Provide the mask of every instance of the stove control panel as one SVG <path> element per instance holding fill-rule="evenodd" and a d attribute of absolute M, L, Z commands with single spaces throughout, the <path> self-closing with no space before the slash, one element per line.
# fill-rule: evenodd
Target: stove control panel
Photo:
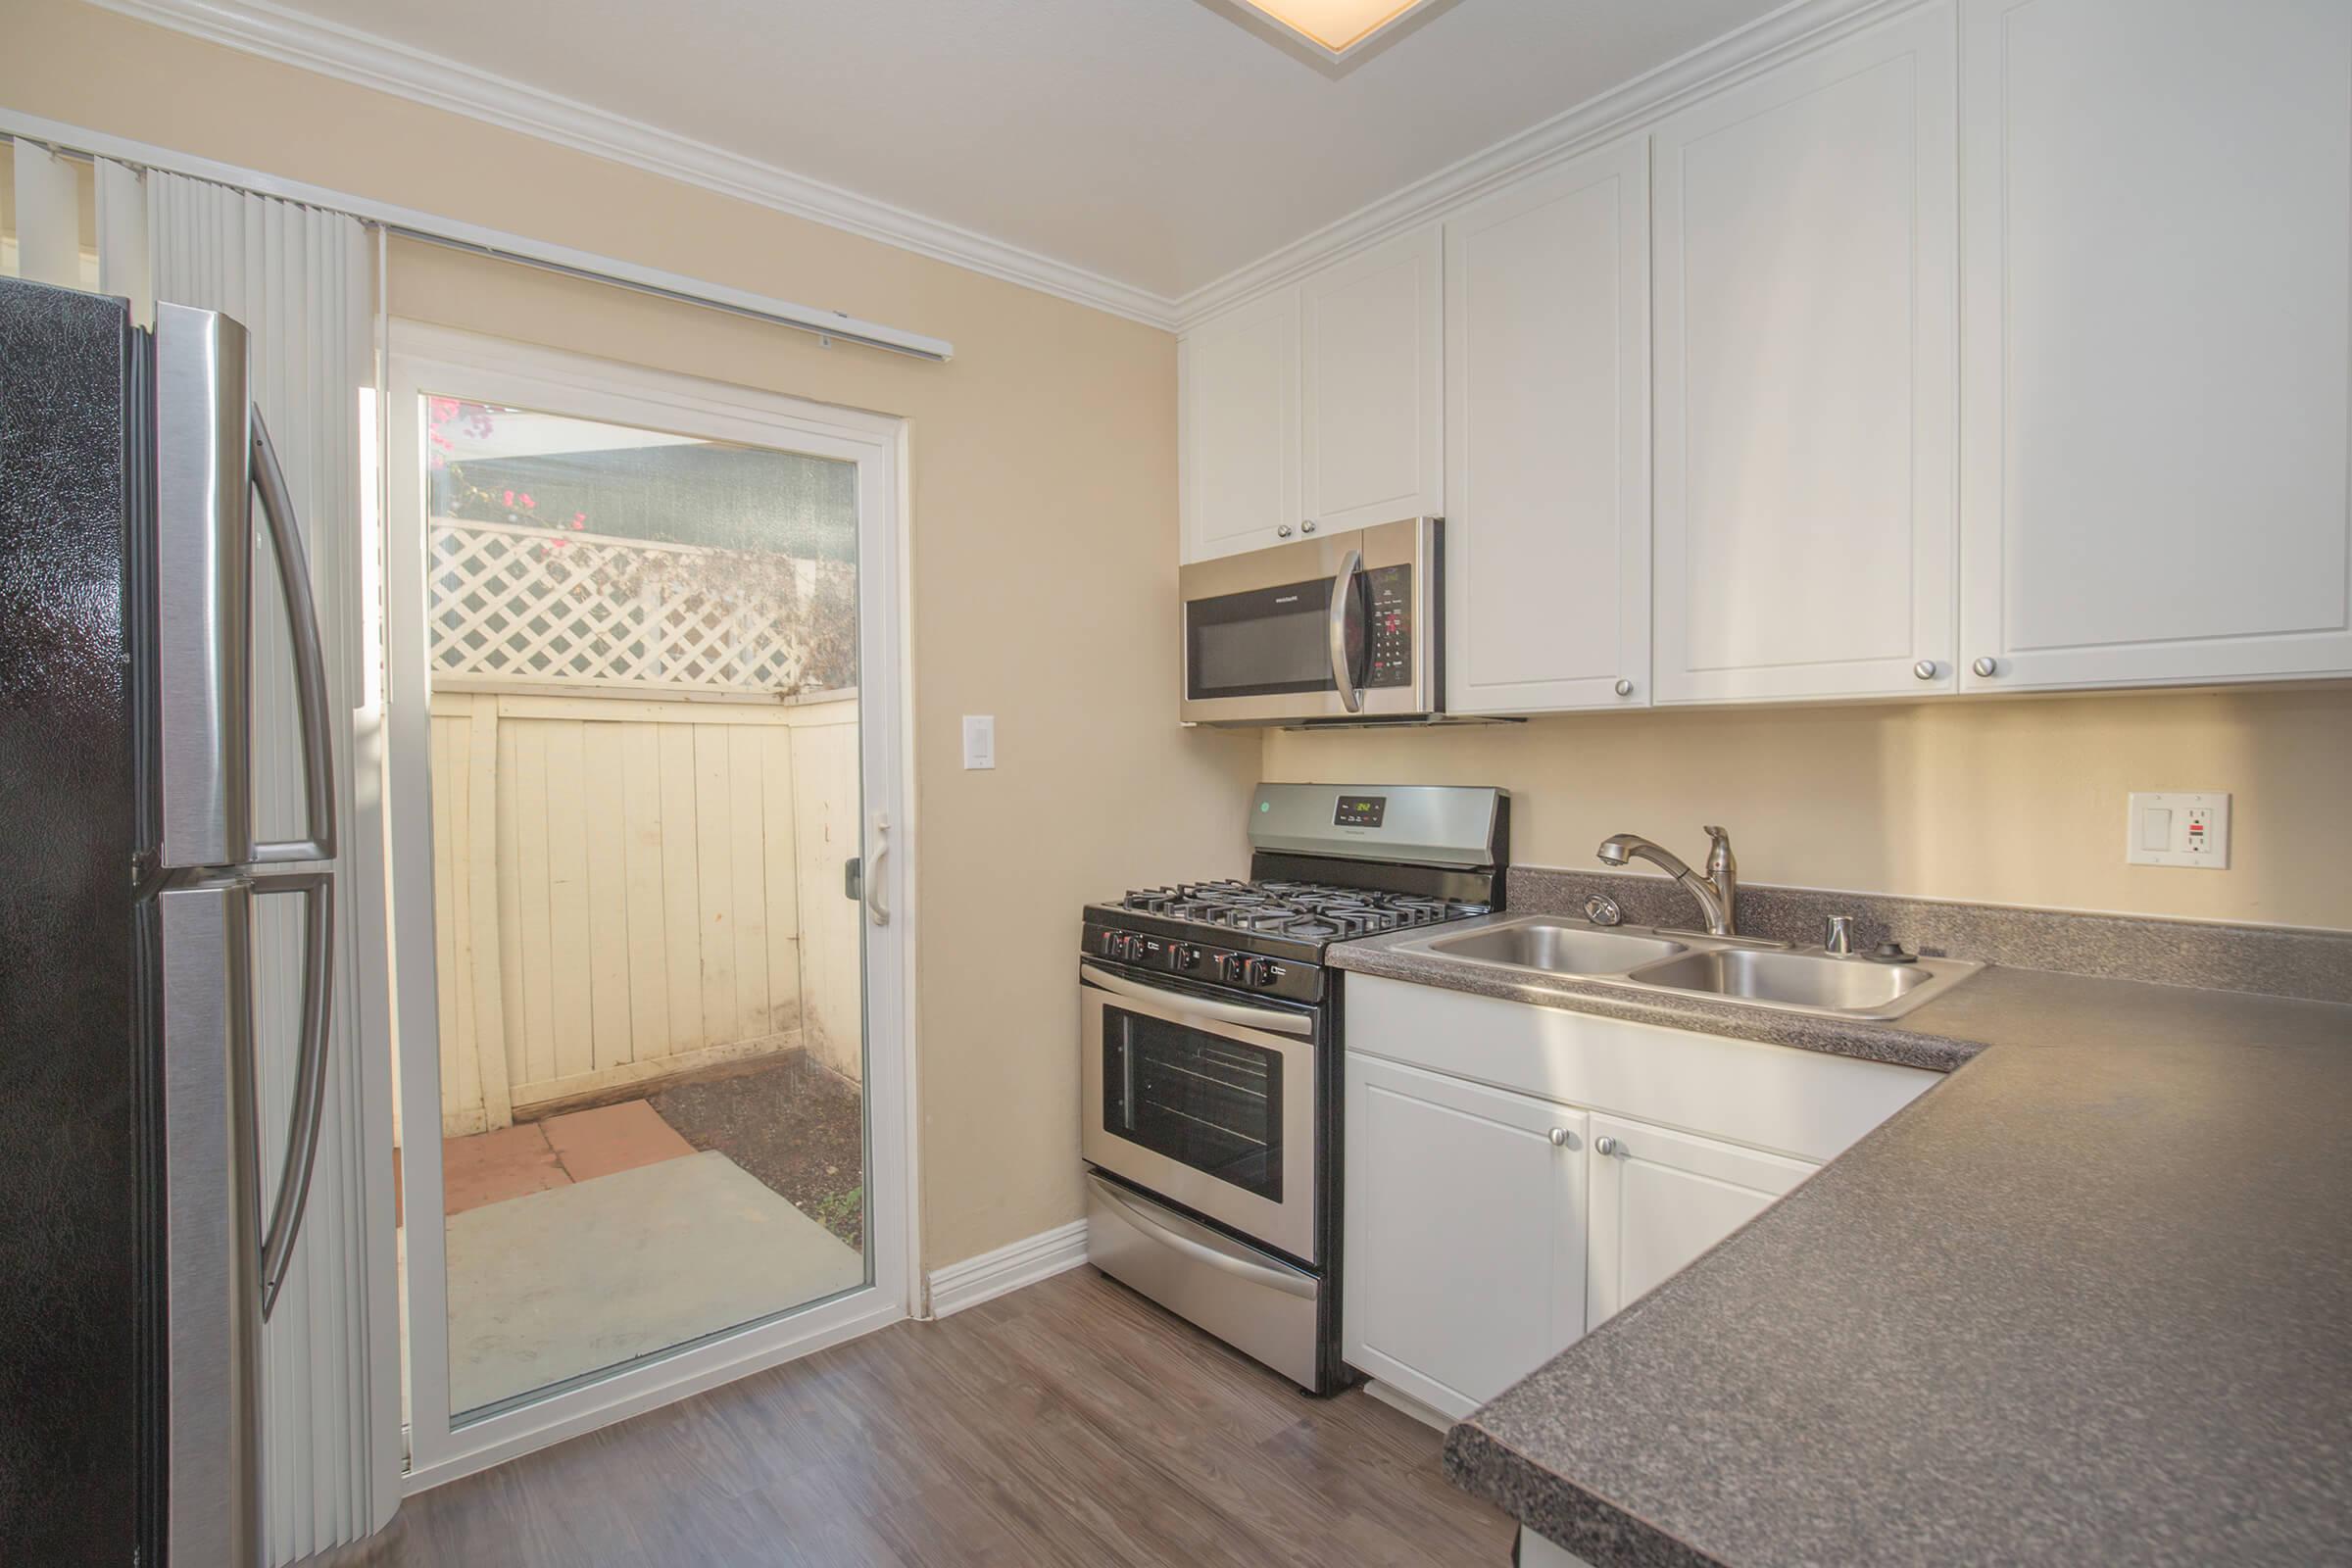
<path fill-rule="evenodd" d="M 1088 921 L 1083 951 L 1090 958 L 1182 976 L 1211 985 L 1258 993 L 1288 1001 L 1314 1003 L 1321 1001 L 1322 973 L 1319 964 L 1257 955 Z"/>

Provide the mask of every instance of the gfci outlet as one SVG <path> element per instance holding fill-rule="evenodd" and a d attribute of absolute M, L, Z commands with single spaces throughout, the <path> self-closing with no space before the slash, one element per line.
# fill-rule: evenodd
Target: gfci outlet
<path fill-rule="evenodd" d="M 2213 792 L 2167 792 L 2163 793 L 2132 793 L 2129 797 L 2127 861 L 2137 864 L 2227 869 L 2230 852 L 2230 794 Z"/>

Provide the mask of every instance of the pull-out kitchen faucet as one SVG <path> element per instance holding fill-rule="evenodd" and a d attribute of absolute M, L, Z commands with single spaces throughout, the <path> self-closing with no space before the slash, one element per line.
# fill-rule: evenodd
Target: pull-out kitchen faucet
<path fill-rule="evenodd" d="M 1682 884 L 1699 902 L 1708 933 L 1718 936 L 1735 936 L 1735 904 L 1737 885 L 1737 867 L 1727 831 L 1718 826 L 1707 826 L 1711 844 L 1704 877 L 1662 847 L 1636 834 L 1615 834 L 1601 842 L 1595 853 L 1604 865 L 1622 866 L 1635 858 L 1649 860 Z"/>

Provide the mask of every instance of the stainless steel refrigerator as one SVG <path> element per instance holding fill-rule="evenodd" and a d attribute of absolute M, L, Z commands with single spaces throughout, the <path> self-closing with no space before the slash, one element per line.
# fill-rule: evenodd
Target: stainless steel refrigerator
<path fill-rule="evenodd" d="M 267 433 L 247 395 L 246 329 L 220 314 L 162 304 L 150 332 L 116 299 L 0 278 L 0 1563 L 251 1568 L 262 1561 L 260 1336 L 292 1257 L 316 1152 L 328 1038 L 335 801 L 322 656 L 301 539 Z M 252 789 L 256 534 L 273 554 L 291 628 L 309 838 L 258 842 Z M 262 1171 L 254 1021 L 254 902 L 279 895 L 304 901 L 300 1053 L 286 1125 L 283 1161 Z"/>

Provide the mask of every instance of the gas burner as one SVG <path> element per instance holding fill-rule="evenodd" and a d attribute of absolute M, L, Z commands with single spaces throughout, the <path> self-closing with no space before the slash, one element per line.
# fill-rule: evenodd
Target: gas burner
<path fill-rule="evenodd" d="M 1487 912 L 1489 906 L 1434 896 L 1292 880 L 1246 881 L 1223 879 L 1129 891 L 1119 903 L 1122 908 L 1237 933 L 1251 933 L 1315 944 L 1456 919 Z"/>

